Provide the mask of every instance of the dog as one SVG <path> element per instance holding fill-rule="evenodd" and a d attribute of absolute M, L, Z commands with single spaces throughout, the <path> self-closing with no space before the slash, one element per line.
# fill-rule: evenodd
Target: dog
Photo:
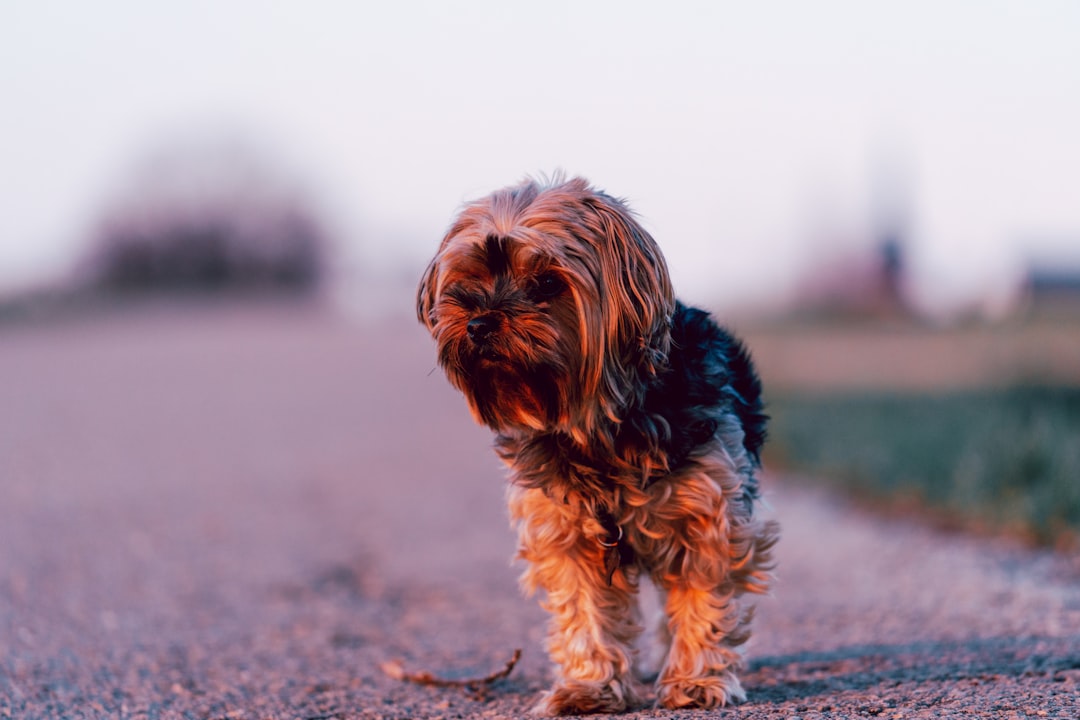
<path fill-rule="evenodd" d="M 551 615 L 547 647 L 555 666 L 556 681 L 533 710 L 540 715 L 620 712 L 640 705 L 644 696 L 634 643 L 642 628 L 637 598 L 640 581 L 648 579 L 661 591 L 664 614 L 658 629 L 665 659 L 655 682 L 656 703 L 667 708 L 713 708 L 746 699 L 737 676 L 753 612 L 743 595 L 769 592 L 779 525 L 755 516 L 760 490 L 755 476 L 766 431 L 760 382 L 745 346 L 703 311 L 676 301 L 665 261 L 657 245 L 624 204 L 579 178 L 529 179 L 466 205 L 452 224 L 418 284 L 417 315 L 436 340 L 438 361 L 452 385 L 462 392 L 475 418 L 495 431 L 495 449 L 509 470 L 508 509 L 519 539 L 517 557 L 527 564 L 520 582 L 527 593 L 544 592 L 543 606 Z"/>

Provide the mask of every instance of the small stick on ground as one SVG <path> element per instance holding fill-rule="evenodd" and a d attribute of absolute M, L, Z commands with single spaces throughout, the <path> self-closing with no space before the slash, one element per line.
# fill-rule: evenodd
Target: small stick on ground
<path fill-rule="evenodd" d="M 520 658 L 522 652 L 520 648 L 514 650 L 511 658 L 502 669 L 480 678 L 451 679 L 441 678 L 428 671 L 406 672 L 400 661 L 394 660 L 382 663 L 379 668 L 389 676 L 395 679 L 428 686 L 462 688 L 470 691 L 479 697 L 483 697 L 488 686 L 509 675 Z"/>

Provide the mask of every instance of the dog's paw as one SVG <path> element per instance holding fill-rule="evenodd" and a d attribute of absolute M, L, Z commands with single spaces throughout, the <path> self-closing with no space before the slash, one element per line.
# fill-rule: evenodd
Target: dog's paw
<path fill-rule="evenodd" d="M 668 709 L 691 708 L 711 709 L 745 701 L 746 695 L 737 677 L 729 670 L 716 675 L 702 678 L 660 680 L 657 690 L 657 704 Z"/>
<path fill-rule="evenodd" d="M 612 713 L 623 712 L 637 705 L 639 701 L 636 690 L 628 683 L 617 680 L 602 684 L 573 682 L 557 685 L 543 695 L 531 711 L 535 716 L 577 715 L 595 713 Z"/>

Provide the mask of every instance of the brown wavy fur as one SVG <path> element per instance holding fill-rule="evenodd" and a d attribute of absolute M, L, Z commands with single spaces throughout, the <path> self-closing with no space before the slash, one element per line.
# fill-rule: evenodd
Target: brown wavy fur
<path fill-rule="evenodd" d="M 447 233 L 418 287 L 417 314 L 436 339 L 440 362 L 451 382 L 464 393 L 475 418 L 496 430 L 496 449 L 510 470 L 509 508 L 519 535 L 519 557 L 527 563 L 521 582 L 529 592 L 544 590 L 552 622 L 547 646 L 558 671 L 555 684 L 536 707 L 541 714 L 619 711 L 635 706 L 642 695 L 634 671 L 633 641 L 641 631 L 635 597 L 643 573 L 667 596 L 660 635 L 668 650 L 657 683 L 657 701 L 665 707 L 716 707 L 745 697 L 735 673 L 741 663 L 738 647 L 748 638 L 751 614 L 740 596 L 768 591 L 777 526 L 754 518 L 756 451 L 746 451 L 746 428 L 728 400 L 694 409 L 712 419 L 708 432 L 682 457 L 671 450 L 681 413 L 649 409 L 670 394 L 673 359 L 673 315 L 687 311 L 675 301 L 665 262 L 656 244 L 621 202 L 591 188 L 584 179 L 558 180 L 545 185 L 530 180 L 467 205 Z M 701 367 L 714 367 L 722 379 L 727 359 L 712 350 L 702 352 Z M 470 323 L 483 325 L 483 338 L 470 337 Z"/>

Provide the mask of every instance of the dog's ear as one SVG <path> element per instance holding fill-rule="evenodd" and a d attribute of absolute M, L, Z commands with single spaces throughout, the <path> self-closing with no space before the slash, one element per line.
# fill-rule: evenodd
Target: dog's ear
<path fill-rule="evenodd" d="M 675 306 L 673 290 L 665 260 L 653 238 L 640 225 L 623 203 L 603 193 L 593 192 L 584 202 L 595 216 L 602 245 L 599 249 L 604 284 L 602 299 L 608 344 L 607 352 L 616 354 L 610 359 L 625 366 L 632 366 L 648 374 L 654 373 L 657 365 L 663 362 L 669 350 L 670 322 Z"/>
<path fill-rule="evenodd" d="M 455 220 L 442 239 L 434 257 L 428 265 L 418 285 L 416 302 L 418 319 L 431 331 L 436 323 L 434 312 L 438 296 L 441 290 L 440 286 L 443 261 L 448 248 L 458 236 L 475 230 L 478 218 L 483 219 L 485 215 L 485 201 L 477 201 L 466 206 Z"/>
<path fill-rule="evenodd" d="M 436 300 L 438 265 L 439 254 L 427 266 L 419 284 L 416 299 L 416 310 L 419 321 L 427 327 L 429 331 L 433 329 L 435 323 L 434 314 L 434 308 Z"/>
<path fill-rule="evenodd" d="M 642 228 L 622 202 L 590 187 L 585 179 L 575 178 L 564 186 L 575 198 L 579 209 L 577 219 L 585 235 L 578 239 L 592 247 L 593 257 L 586 272 L 595 280 L 594 312 L 583 312 L 581 395 L 594 401 L 579 423 L 591 430 L 599 428 L 603 418 L 619 423 L 627 409 L 640 403 L 650 381 L 666 363 L 670 345 L 670 324 L 675 306 L 674 295 L 666 263 L 653 238 Z"/>
<path fill-rule="evenodd" d="M 434 312 L 437 299 L 440 289 L 439 285 L 442 261 L 445 252 L 452 239 L 465 230 L 468 226 L 463 214 L 448 230 L 440 242 L 437 252 L 424 271 L 417 289 L 416 306 L 418 320 L 427 327 L 429 331 L 433 329 L 436 323 Z"/>

